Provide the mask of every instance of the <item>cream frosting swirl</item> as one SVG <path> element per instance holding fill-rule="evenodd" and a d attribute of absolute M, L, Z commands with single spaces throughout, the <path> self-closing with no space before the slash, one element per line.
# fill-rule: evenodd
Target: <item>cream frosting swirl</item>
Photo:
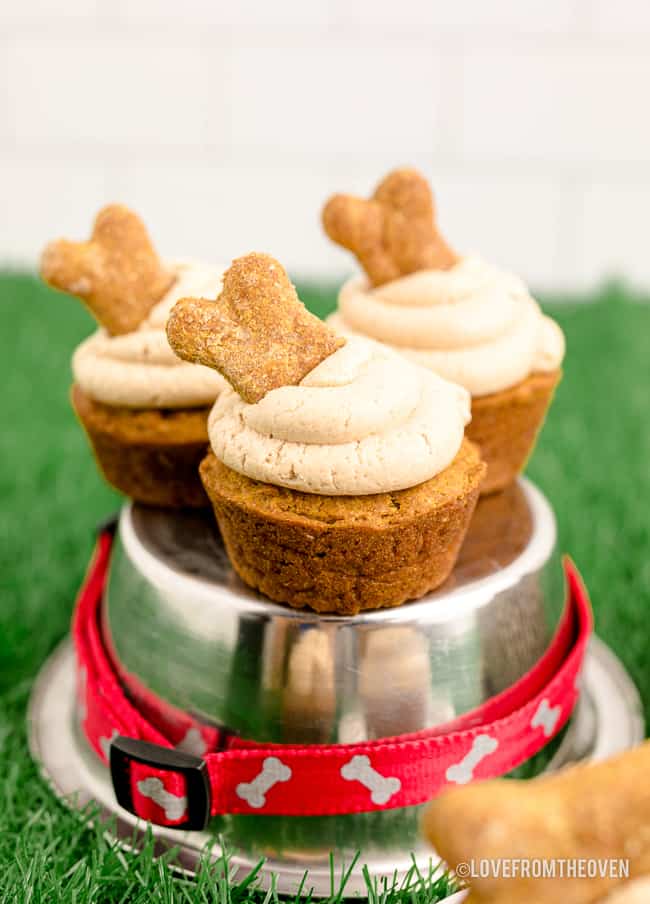
<path fill-rule="evenodd" d="M 111 336 L 102 328 L 82 342 L 73 355 L 72 366 L 75 381 L 89 397 L 109 405 L 137 408 L 177 408 L 206 406 L 212 404 L 227 382 L 218 373 L 210 368 L 185 362 L 176 356 L 169 345 L 165 332 L 165 325 L 171 309 L 179 298 L 186 296 L 214 298 L 221 292 L 222 270 L 191 262 L 179 262 L 171 265 L 177 276 L 175 283 L 136 331 L 123 335 Z"/>
<path fill-rule="evenodd" d="M 352 336 L 346 344 L 312 370 L 297 386 L 286 386 L 270 391 L 259 403 L 247 404 L 229 387 L 220 396 L 207 419 L 210 442 L 215 455 L 228 467 L 252 479 L 305 492 L 326 495 L 362 495 L 400 490 L 420 484 L 444 470 L 457 455 L 470 414 L 470 396 L 465 390 L 412 363 L 378 343 Z"/>
<path fill-rule="evenodd" d="M 428 270 L 416 272 L 375 288 L 370 288 L 365 277 L 354 277 L 342 287 L 339 297 L 339 311 L 328 319 L 331 325 L 344 334 L 362 334 L 389 345 L 419 364 L 464 387 L 474 396 L 485 395 L 511 387 L 532 373 L 558 369 L 564 356 L 564 337 L 558 325 L 544 314 L 520 279 L 474 257 L 465 257 L 449 270 Z"/>

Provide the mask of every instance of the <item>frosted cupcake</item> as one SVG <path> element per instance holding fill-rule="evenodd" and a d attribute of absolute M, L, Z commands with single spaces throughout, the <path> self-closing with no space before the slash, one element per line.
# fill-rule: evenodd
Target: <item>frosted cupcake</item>
<path fill-rule="evenodd" d="M 397 170 L 384 179 L 370 201 L 341 195 L 333 196 L 322 211 L 325 231 L 334 240 L 355 253 L 366 272 L 349 280 L 340 290 L 338 310 L 328 321 L 343 334 L 360 334 L 389 345 L 414 362 L 467 389 L 472 398 L 472 418 L 466 433 L 479 446 L 488 471 L 480 492 L 488 493 L 503 489 L 521 472 L 533 447 L 559 379 L 565 339 L 558 325 L 543 313 L 520 279 L 475 257 L 457 257 L 435 228 L 433 199 L 427 181 L 414 170 Z"/>
<path fill-rule="evenodd" d="M 476 502 L 484 468 L 476 448 L 463 437 L 471 406 L 468 392 L 413 364 L 379 344 L 359 337 L 344 341 L 304 309 L 281 266 L 269 256 L 253 254 L 235 261 L 224 277 L 223 292 L 216 302 L 187 298 L 176 304 L 168 323 L 169 342 L 181 357 L 219 368 L 232 385 L 221 393 L 209 417 L 210 451 L 199 469 L 233 566 L 243 580 L 275 601 L 341 615 L 400 603 L 421 596 L 443 582 L 452 569 Z"/>
<path fill-rule="evenodd" d="M 166 318 L 177 299 L 185 294 L 218 294 L 221 284 L 221 270 L 188 261 L 161 265 L 138 216 L 116 204 L 99 212 L 89 243 L 58 241 L 48 246 L 42 256 L 41 273 L 46 282 L 85 301 L 101 327 L 75 350 L 72 363 L 74 381 L 71 392 L 73 407 L 86 432 L 102 475 L 113 487 L 138 502 L 171 507 L 209 505 L 196 470 L 208 447 L 207 414 L 226 382 L 213 370 L 179 361 L 170 348 L 165 333 Z"/>

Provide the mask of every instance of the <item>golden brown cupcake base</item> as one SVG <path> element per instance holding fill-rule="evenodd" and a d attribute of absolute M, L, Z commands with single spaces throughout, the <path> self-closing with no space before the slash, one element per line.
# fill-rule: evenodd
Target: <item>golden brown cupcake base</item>
<path fill-rule="evenodd" d="M 209 503 L 198 474 L 198 467 L 208 447 L 207 422 L 208 408 L 172 410 L 168 409 L 132 409 L 109 406 L 91 399 L 75 384 L 70 392 L 74 409 L 89 439 L 99 468 L 108 483 L 125 495 L 138 502 L 165 507 L 207 507 Z"/>
<path fill-rule="evenodd" d="M 273 600 L 296 608 L 309 607 L 317 611 L 349 615 L 364 610 L 395 606 L 422 596 L 442 584 L 452 570 L 472 515 L 485 469 L 477 449 L 465 439 L 454 461 L 441 474 L 411 489 L 369 496 L 338 497 L 309 494 L 254 481 L 224 466 L 211 451 L 200 465 L 201 478 L 213 507 L 230 560 L 243 581 Z"/>
<path fill-rule="evenodd" d="M 557 385 L 561 377 L 560 369 L 552 372 L 532 374 L 514 387 L 490 395 L 472 398 L 472 419 L 466 430 L 467 437 L 480 447 L 482 458 L 487 465 L 487 473 L 481 488 L 481 495 L 497 492 L 510 484 L 523 469 L 532 451 Z"/>

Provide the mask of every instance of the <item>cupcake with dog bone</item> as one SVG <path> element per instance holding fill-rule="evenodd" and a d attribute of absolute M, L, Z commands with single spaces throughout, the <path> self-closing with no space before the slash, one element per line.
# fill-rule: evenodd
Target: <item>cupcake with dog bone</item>
<path fill-rule="evenodd" d="M 481 492 L 486 494 L 505 488 L 525 466 L 560 378 L 565 339 L 558 325 L 543 313 L 520 279 L 475 257 L 458 257 L 436 229 L 432 193 L 424 177 L 412 169 L 395 170 L 382 181 L 369 200 L 343 195 L 332 196 L 323 209 L 324 229 L 333 240 L 355 254 L 366 274 L 351 278 L 340 290 L 338 310 L 328 322 L 344 335 L 360 334 L 387 344 L 416 363 L 466 388 L 472 395 L 472 419 L 466 435 L 479 446 L 488 468 Z"/>
<path fill-rule="evenodd" d="M 72 363 L 74 379 L 71 393 L 73 406 L 93 449 L 100 471 L 112 486 L 138 502 L 171 507 L 209 505 L 196 469 L 208 446 L 207 417 L 210 407 L 226 383 L 214 370 L 181 362 L 170 349 L 165 332 L 166 317 L 179 297 L 189 294 L 215 295 L 221 287 L 221 270 L 189 262 L 162 264 L 140 219 L 124 206 L 112 205 L 99 212 L 89 242 L 55 241 L 42 254 L 41 275 L 48 284 L 84 300 L 99 324 L 99 329 L 76 349 Z"/>
<path fill-rule="evenodd" d="M 231 383 L 220 395 L 208 418 L 211 449 L 199 468 L 233 566 L 243 580 L 275 601 L 341 614 L 401 604 L 441 585 L 452 569 L 475 506 L 484 469 L 477 450 L 463 435 L 471 411 L 468 391 L 412 363 L 382 345 L 358 336 L 346 340 L 305 310 L 281 265 L 268 255 L 252 254 L 236 260 L 224 275 L 223 291 L 217 300 L 182 298 L 173 309 L 166 327 L 170 344 L 182 359 L 216 368 Z"/>

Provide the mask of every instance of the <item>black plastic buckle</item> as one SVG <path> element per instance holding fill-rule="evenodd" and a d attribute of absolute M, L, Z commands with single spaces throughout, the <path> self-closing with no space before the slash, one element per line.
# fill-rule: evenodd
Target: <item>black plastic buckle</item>
<path fill-rule="evenodd" d="M 118 803 L 125 809 L 137 816 L 134 807 L 131 786 L 129 764 L 134 761 L 160 769 L 182 773 L 186 778 L 187 820 L 166 828 L 201 830 L 205 828 L 210 817 L 211 792 L 206 763 L 199 757 L 171 748 L 167 748 L 151 743 L 118 735 L 112 742 L 110 748 L 110 764 L 112 783 Z"/>

